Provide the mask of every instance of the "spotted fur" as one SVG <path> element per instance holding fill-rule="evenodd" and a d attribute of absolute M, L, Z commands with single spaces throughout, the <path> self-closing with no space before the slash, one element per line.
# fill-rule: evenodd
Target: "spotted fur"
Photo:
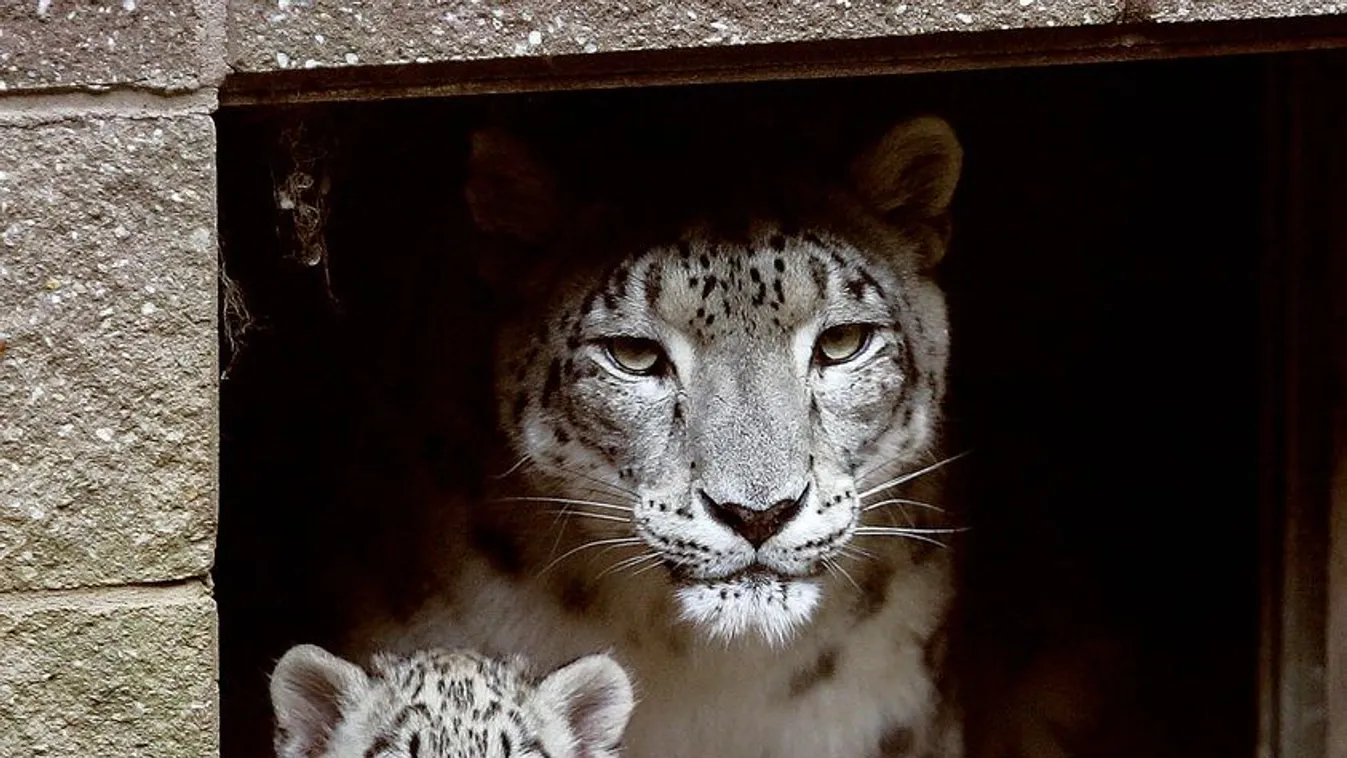
<path fill-rule="evenodd" d="M 293 647 L 278 663 L 270 685 L 277 724 L 276 747 L 278 758 L 613 758 L 633 706 L 632 689 L 626 673 L 607 656 L 592 654 L 534 681 L 520 662 L 490 658 L 470 651 L 421 650 L 406 656 L 377 655 L 368 672 L 313 645 Z"/>
<path fill-rule="evenodd" d="M 468 198 L 478 225 L 540 252 L 533 277 L 516 276 L 524 307 L 500 334 L 496 385 L 501 424 L 516 462 L 491 502 L 445 506 L 443 528 L 428 534 L 424 553 L 438 557 L 434 590 L 410 617 L 370 616 L 355 644 L 401 648 L 446 644 L 521 653 L 552 665 L 586 649 L 611 647 L 644 692 L 626 739 L 634 758 L 724 756 L 800 757 L 959 756 L 957 705 L 937 687 L 943 658 L 930 653 L 952 601 L 950 551 L 930 545 L 949 543 L 935 468 L 949 340 L 944 300 L 929 271 L 945 252 L 948 210 L 961 163 L 960 147 L 945 122 L 926 117 L 899 125 L 853 163 L 843 182 L 782 181 L 736 207 L 670 221 L 601 206 L 575 207 L 517 142 L 490 132 L 475 137 Z M 864 334 L 843 361 L 822 354 L 828 334 Z"/>

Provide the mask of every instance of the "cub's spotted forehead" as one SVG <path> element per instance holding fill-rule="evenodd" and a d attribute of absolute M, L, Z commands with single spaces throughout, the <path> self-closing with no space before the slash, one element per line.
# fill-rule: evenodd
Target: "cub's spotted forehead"
<path fill-rule="evenodd" d="M 819 232 L 786 233 L 770 228 L 756 232 L 747 239 L 731 243 L 705 234 L 690 234 L 674 244 L 659 246 L 632 257 L 615 268 L 595 297 L 590 298 L 587 310 L 619 315 L 635 307 L 698 339 L 711 339 L 732 332 L 764 337 L 779 332 L 787 332 L 806 321 L 817 319 L 823 310 L 839 302 L 880 316 L 886 309 L 884 286 L 870 270 L 873 264 L 845 240 Z"/>

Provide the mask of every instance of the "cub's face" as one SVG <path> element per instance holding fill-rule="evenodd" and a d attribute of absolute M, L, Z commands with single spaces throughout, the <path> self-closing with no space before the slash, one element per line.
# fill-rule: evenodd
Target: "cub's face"
<path fill-rule="evenodd" d="M 944 250 L 940 229 L 959 166 L 958 145 L 942 121 L 924 119 L 900 125 L 854 167 L 852 192 L 827 195 L 814 223 L 756 222 L 734 240 L 717 237 L 708 227 L 688 228 L 666 244 L 628 252 L 608 267 L 561 279 L 541 323 L 512 332 L 503 345 L 498 384 L 504 422 L 519 454 L 548 476 L 549 495 L 568 499 L 600 535 L 616 540 L 627 534 L 644 550 L 628 564 L 659 560 L 666 566 L 685 618 L 724 638 L 750 632 L 778 642 L 810 617 L 821 595 L 820 574 L 845 553 L 863 521 L 866 476 L 920 462 L 932 438 L 943 388 L 948 336 L 943 297 L 922 271 Z"/>
<path fill-rule="evenodd" d="M 610 656 L 599 654 L 585 656 L 534 681 L 521 662 L 489 658 L 469 650 L 420 649 L 406 657 L 377 654 L 368 670 L 310 644 L 292 647 L 275 666 L 270 687 L 276 726 L 275 745 L 278 758 L 542 758 L 615 758 L 635 701 L 629 675 Z"/>

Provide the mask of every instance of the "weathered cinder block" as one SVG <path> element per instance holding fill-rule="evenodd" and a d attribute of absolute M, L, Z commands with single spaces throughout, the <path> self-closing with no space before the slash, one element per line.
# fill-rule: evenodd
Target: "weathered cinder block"
<path fill-rule="evenodd" d="M 162 91 L 178 91 L 217 85 L 224 73 L 223 6 L 221 0 L 11 0 L 0 3 L 0 90 L 87 89 L 119 85 Z"/>
<path fill-rule="evenodd" d="M 1169 22 L 1209 21 L 1330 15 L 1347 13 L 1347 2 L 1340 0 L 1150 0 L 1143 5 L 1145 17 L 1152 21 Z"/>
<path fill-rule="evenodd" d="M 203 115 L 168 119 L 80 119 L 26 127 L 0 125 L 0 351 L 0 591 L 162 581 L 204 574 L 212 563 L 216 517 L 217 382 L 216 281 L 217 259 L 213 123 Z"/>
<path fill-rule="evenodd" d="M 204 758 L 218 753 L 218 704 L 215 607 L 205 588 L 196 582 L 167 588 L 144 588 L 0 597 L 0 756 L 154 756 L 158 758 Z"/>
<path fill-rule="evenodd" d="M 796 41 L 867 38 L 940 32 L 1091 25 L 1121 19 L 1124 0 L 860 0 L 829 0 L 825 2 L 778 2 L 774 0 L 693 0 L 689 2 L 568 0 L 508 3 L 360 0 L 240 0 L 230 3 L 229 38 L 231 65 L 240 71 L 574 54 L 601 52 L 691 48 Z"/>

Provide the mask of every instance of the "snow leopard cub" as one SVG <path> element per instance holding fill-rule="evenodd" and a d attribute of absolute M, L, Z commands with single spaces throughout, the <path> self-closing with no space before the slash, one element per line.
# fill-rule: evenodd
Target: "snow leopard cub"
<path fill-rule="evenodd" d="M 271 697 L 276 720 L 275 752 L 282 758 L 614 758 L 634 704 L 632 685 L 624 669 L 605 654 L 587 655 L 535 681 L 521 661 L 496 659 L 465 650 L 424 649 L 405 656 L 375 655 L 368 671 L 317 646 L 301 645 L 291 648 L 276 665 L 271 682 Z"/>

